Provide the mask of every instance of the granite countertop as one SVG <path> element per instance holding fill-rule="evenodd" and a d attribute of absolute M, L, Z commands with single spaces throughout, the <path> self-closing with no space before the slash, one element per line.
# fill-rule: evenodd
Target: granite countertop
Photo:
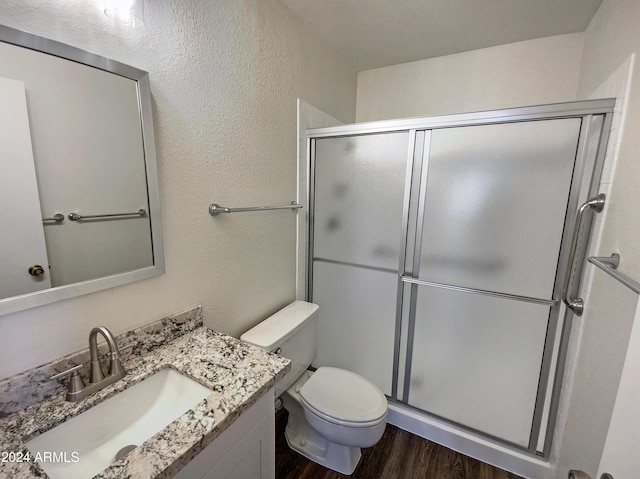
<path fill-rule="evenodd" d="M 207 446 L 290 370 L 290 361 L 204 327 L 199 327 L 141 356 L 131 355 L 123 364 L 127 374 L 123 379 L 78 402 L 67 402 L 61 394 L 0 419 L 0 453 L 27 453 L 25 443 L 34 437 L 73 417 L 164 368 L 172 368 L 205 386 L 211 388 L 214 392 L 171 424 L 95 477 L 105 479 L 132 477 L 138 479 L 171 477 Z M 37 462 L 12 462 L 0 456 L 0 477 L 15 479 L 47 477 Z"/>

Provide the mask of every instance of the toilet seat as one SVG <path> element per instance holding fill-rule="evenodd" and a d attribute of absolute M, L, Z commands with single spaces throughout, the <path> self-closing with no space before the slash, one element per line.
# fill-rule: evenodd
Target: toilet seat
<path fill-rule="evenodd" d="M 386 397 L 373 383 L 353 372 L 333 367 L 320 367 L 311 377 L 299 391 L 300 401 L 308 411 L 321 418 L 335 424 L 350 427 L 370 427 L 378 424 L 386 419 L 387 409 Z"/>

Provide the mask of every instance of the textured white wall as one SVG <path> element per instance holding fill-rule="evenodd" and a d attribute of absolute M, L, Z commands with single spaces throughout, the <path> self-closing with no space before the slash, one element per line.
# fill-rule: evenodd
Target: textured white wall
<path fill-rule="evenodd" d="M 213 218 L 206 211 L 211 202 L 234 206 L 288 203 L 296 197 L 296 97 L 302 98 L 344 122 L 354 121 L 356 73 L 336 51 L 308 32 L 278 0 L 166 0 L 145 2 L 145 26 L 136 29 L 114 25 L 91 0 L 3 0 L 0 4 L 0 23 L 82 48 L 150 72 L 159 169 L 167 273 L 159 277 L 38 308 L 0 317 L 0 379 L 86 346 L 88 331 L 95 325 L 106 325 L 115 334 L 199 303 L 203 305 L 206 325 L 236 336 L 295 298 L 296 221 L 293 212 L 249 213 Z"/>
<path fill-rule="evenodd" d="M 640 401 L 640 382 L 637 378 L 640 367 L 640 308 L 637 308 L 634 318 L 634 324 L 631 333 L 623 370 L 604 449 L 598 471 L 598 477 L 607 472 L 619 479 L 634 479 L 637 475 L 638 468 L 637 461 L 637 453 L 640 449 L 640 436 L 638 432 L 640 428 L 640 416 L 637 412 Z"/>
<path fill-rule="evenodd" d="M 478 111 L 575 100 L 579 72 L 583 33 L 576 33 L 531 40 L 365 71 L 358 72 L 358 83 L 356 117 L 357 122 Z"/>
<path fill-rule="evenodd" d="M 608 198 L 602 225 L 602 231 L 594 253 L 603 257 L 617 251 L 621 256 L 620 271 L 640 282 L 640 218 L 636 207 L 640 200 L 640 170 L 638 166 L 640 115 L 640 73 L 637 60 L 632 61 L 640 45 L 640 3 L 635 0 L 604 0 L 585 33 L 578 97 L 611 96 L 610 92 L 621 92 L 626 98 L 626 111 L 623 127 L 612 131 L 613 142 L 608 143 L 618 156 L 614 170 L 604 172 L 602 191 L 606 191 Z M 570 355 L 573 360 L 567 371 L 567 378 L 563 389 L 560 421 L 556 433 L 554 456 L 558 462 L 557 479 L 567 477 L 567 469 L 574 468 L 581 469 L 595 477 L 610 421 L 634 318 L 638 296 L 602 272 L 592 270 L 593 283 L 587 282 L 585 317 L 575 320 Z"/>

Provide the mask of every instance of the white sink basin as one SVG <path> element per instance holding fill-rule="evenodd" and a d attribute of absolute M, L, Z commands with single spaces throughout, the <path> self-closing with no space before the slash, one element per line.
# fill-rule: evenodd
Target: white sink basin
<path fill-rule="evenodd" d="M 97 405 L 74 418 L 38 436 L 27 443 L 27 447 L 35 458 L 41 457 L 40 465 L 52 479 L 80 479 L 91 478 L 115 462 L 117 453 L 128 446 L 138 446 L 172 422 L 210 394 L 211 390 L 171 369 L 164 369 L 150 377 Z"/>

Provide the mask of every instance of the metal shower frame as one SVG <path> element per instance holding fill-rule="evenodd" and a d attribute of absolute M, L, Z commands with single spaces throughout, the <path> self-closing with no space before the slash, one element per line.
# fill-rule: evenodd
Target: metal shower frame
<path fill-rule="evenodd" d="M 615 103 L 615 99 L 603 99 L 450 115 L 371 122 L 307 130 L 308 164 L 307 184 L 309 195 L 309 226 L 306 281 L 307 300 L 312 300 L 313 286 L 315 185 L 315 143 L 317 139 L 345 137 L 396 132 L 409 132 L 402 224 L 399 241 L 400 251 L 396 307 L 392 389 L 390 400 L 407 405 L 412 343 L 412 327 L 414 323 L 417 285 L 425 283 L 416 279 L 419 264 L 428 153 L 431 130 L 446 128 L 568 118 L 582 118 L 575 162 L 552 299 L 544 303 L 551 306 L 528 447 L 515 444 L 417 409 L 426 414 L 475 432 L 501 445 L 539 457 L 548 458 L 550 453 L 566 359 L 573 312 L 562 304 L 562 299 L 566 294 L 569 270 L 580 279 L 584 264 L 589 235 L 571 235 L 576 226 L 576 213 L 580 203 L 597 194 L 602 172 Z M 468 292 L 504 296 L 523 301 L 542 302 L 534 299 L 461 288 Z M 410 291 L 409 312 L 404 311 L 406 286 Z M 547 417 L 542 451 L 539 446 L 545 415 Z M 416 225 L 411 224 L 410 214 L 417 215 L 414 208 L 418 208 Z M 404 347 L 405 366 L 401 365 L 401 351 Z M 593 138 L 593 129 L 600 129 L 599 137 Z M 579 260 L 571 267 L 574 253 Z M 590 217 L 586 222 L 585 228 L 590 228 Z M 404 369 L 404 378 L 400 378 L 400 371 Z M 555 371 L 551 372 L 555 356 Z M 561 313 L 563 318 L 559 327 Z"/>

